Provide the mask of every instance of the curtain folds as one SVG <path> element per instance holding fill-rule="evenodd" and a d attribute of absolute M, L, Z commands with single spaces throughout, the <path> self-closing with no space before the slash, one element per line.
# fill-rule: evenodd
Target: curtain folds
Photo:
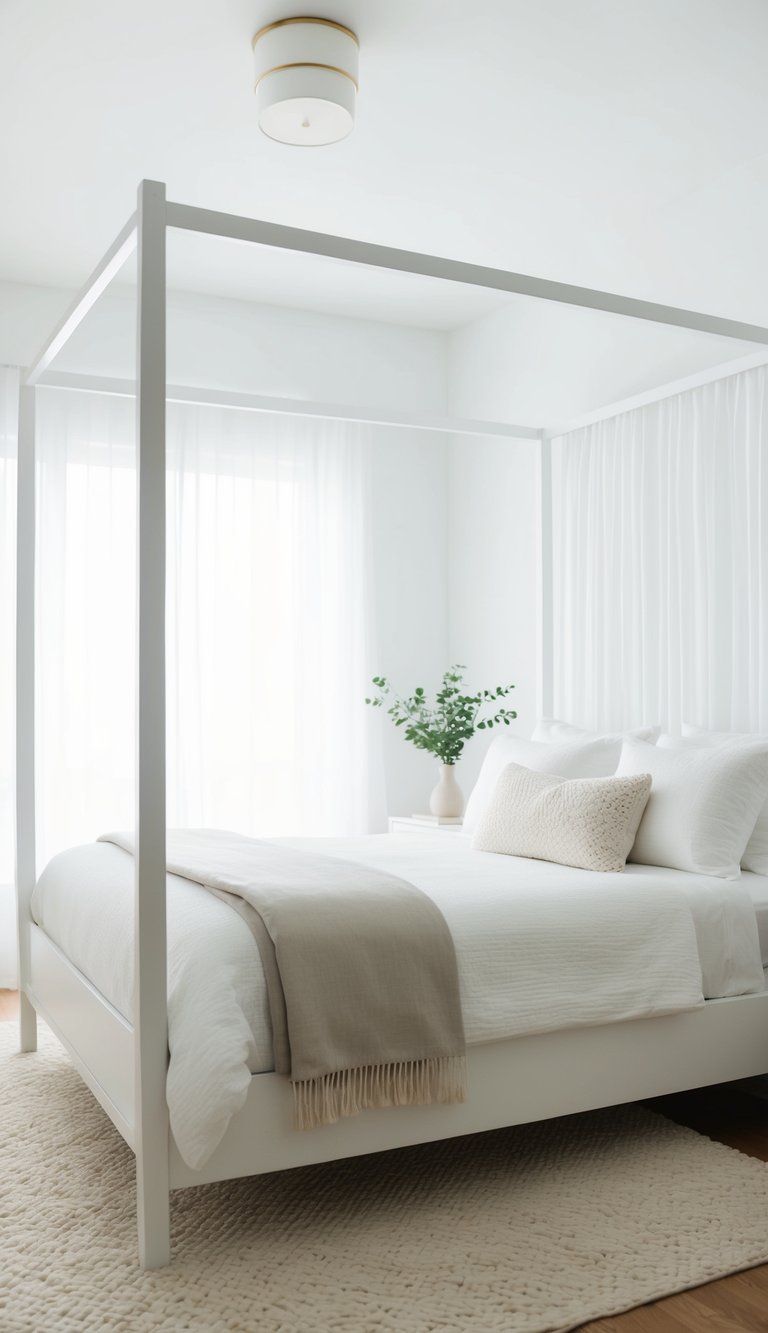
<path fill-rule="evenodd" d="M 718 729 L 768 730 L 768 368 L 760 367 L 581 429 L 553 442 L 554 714 L 597 729 L 615 729 L 659 721 L 675 730 L 683 720 Z"/>
<path fill-rule="evenodd" d="M 167 641 L 169 826 L 226 826 L 253 835 L 356 833 L 382 818 L 379 758 L 363 699 L 372 668 L 367 527 L 370 440 L 362 428 L 270 416 L 213 407 L 168 405 L 168 604 Z M 111 828 L 132 826 L 134 798 L 135 558 L 135 493 L 134 404 L 127 399 L 44 388 L 38 392 L 38 714 L 39 848 L 41 864 L 60 849 Z"/>

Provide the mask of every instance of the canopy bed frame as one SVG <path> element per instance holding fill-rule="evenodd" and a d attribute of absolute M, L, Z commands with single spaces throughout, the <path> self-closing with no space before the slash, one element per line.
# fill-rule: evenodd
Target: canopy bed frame
<path fill-rule="evenodd" d="M 402 1146 L 565 1114 L 768 1071 L 768 992 L 710 1002 L 693 1012 L 526 1037 L 469 1048 L 470 1099 L 465 1105 L 378 1111 L 299 1134 L 292 1127 L 288 1081 L 275 1074 L 253 1074 L 245 1106 L 232 1122 L 219 1148 L 199 1173 L 185 1165 L 170 1133 L 165 1089 L 168 1059 L 166 976 L 165 654 L 165 417 L 167 397 L 212 403 L 216 397 L 166 387 L 166 233 L 171 228 L 558 302 L 766 345 L 767 328 L 530 277 L 261 222 L 166 201 L 165 185 L 145 180 L 139 188 L 138 207 L 22 381 L 19 423 L 17 663 L 17 875 L 22 1051 L 36 1050 L 38 1013 L 59 1037 L 82 1076 L 136 1156 L 139 1258 L 145 1269 L 170 1262 L 169 1196 L 172 1189 Z M 55 358 L 135 247 L 138 261 L 137 365 L 138 587 L 137 771 L 134 1023 L 124 1019 L 33 922 L 29 904 L 36 880 L 34 667 L 35 663 L 35 384 L 69 382 L 51 370 Z M 434 419 L 408 423 L 430 429 L 530 439 L 540 452 L 541 500 L 540 601 L 540 705 L 545 713 L 550 705 L 551 614 L 549 440 L 557 432 L 497 423 Z M 294 404 L 285 410 L 392 423 L 392 413 L 363 414 L 329 406 Z M 767 351 L 696 378 L 696 383 L 768 359 Z M 248 402 L 258 410 L 281 410 L 273 399 Z"/>

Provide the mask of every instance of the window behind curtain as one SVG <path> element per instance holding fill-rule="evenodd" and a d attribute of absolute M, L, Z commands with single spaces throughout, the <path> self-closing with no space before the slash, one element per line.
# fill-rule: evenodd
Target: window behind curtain
<path fill-rule="evenodd" d="M 377 816 L 378 765 L 369 742 L 370 722 L 362 701 L 370 671 L 367 531 L 368 437 L 360 428 L 216 408 L 170 405 L 168 411 L 168 820 L 170 825 L 228 827 L 253 835 L 363 832 Z M 134 408 L 130 399 L 46 389 L 38 392 L 38 584 L 39 846 L 41 865 L 57 850 L 134 821 L 135 495 Z"/>

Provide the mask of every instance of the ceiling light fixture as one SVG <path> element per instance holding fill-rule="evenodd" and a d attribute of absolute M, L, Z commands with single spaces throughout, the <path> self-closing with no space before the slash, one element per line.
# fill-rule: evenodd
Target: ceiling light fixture
<path fill-rule="evenodd" d="M 350 29 L 332 20 L 313 17 L 295 17 L 274 22 L 257 31 L 252 42 L 256 65 L 255 86 L 260 127 L 267 136 L 282 143 L 310 146 L 330 144 L 345 138 L 353 129 L 358 82 L 358 38 Z"/>

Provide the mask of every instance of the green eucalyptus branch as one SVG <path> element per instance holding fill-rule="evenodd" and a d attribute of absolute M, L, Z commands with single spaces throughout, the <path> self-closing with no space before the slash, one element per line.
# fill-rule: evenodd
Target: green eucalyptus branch
<path fill-rule="evenodd" d="M 433 705 L 428 702 L 424 688 L 418 685 L 410 696 L 400 696 L 394 693 L 389 681 L 384 676 L 375 676 L 372 682 L 379 693 L 365 699 L 368 705 L 381 708 L 388 704 L 386 711 L 397 727 L 404 727 L 404 738 L 416 747 L 435 755 L 443 763 L 452 765 L 458 762 L 465 744 L 479 730 L 488 730 L 500 725 L 507 725 L 518 716 L 516 711 L 499 706 L 499 701 L 509 695 L 514 686 L 510 685 L 484 689 L 472 694 L 463 692 L 465 666 L 454 665 L 444 673 Z"/>

